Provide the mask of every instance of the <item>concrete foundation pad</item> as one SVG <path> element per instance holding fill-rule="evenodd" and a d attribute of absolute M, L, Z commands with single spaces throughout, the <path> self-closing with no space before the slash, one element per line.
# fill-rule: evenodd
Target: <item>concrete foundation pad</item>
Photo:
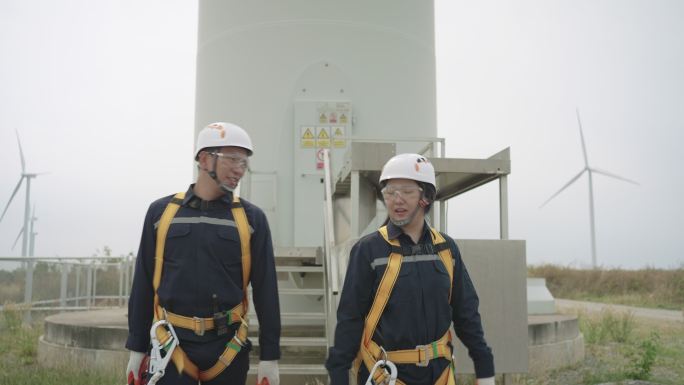
<path fill-rule="evenodd" d="M 47 367 L 84 367 L 121 373 L 123 377 L 129 354 L 124 347 L 127 334 L 127 324 L 126 309 L 110 309 L 103 310 L 56 314 L 45 319 L 45 333 L 40 339 L 38 349 L 38 362 Z M 577 317 L 570 315 L 553 314 L 528 316 L 529 370 L 530 374 L 541 373 L 573 364 L 584 360 L 584 340 L 579 330 Z M 301 373 L 302 367 L 291 367 L 287 364 L 304 364 L 298 361 L 297 352 L 290 352 L 286 349 L 297 349 L 296 343 L 291 347 L 283 346 L 284 353 L 280 365 L 283 385 L 327 383 L 327 376 L 321 365 L 325 358 L 325 348 L 320 349 L 320 358 L 312 360 L 308 372 L 295 376 L 295 370 Z M 258 358 L 253 356 L 250 371 L 250 383 L 254 383 L 253 377 L 256 373 Z"/>

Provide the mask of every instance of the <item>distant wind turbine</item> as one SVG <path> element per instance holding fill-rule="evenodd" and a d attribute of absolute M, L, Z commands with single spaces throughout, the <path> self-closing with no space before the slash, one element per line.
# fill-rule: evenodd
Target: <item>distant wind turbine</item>
<path fill-rule="evenodd" d="M 589 165 L 580 116 L 578 108 L 576 110 L 577 118 L 581 140 L 585 166 L 582 170 L 559 190 L 544 202 L 540 207 L 541 208 L 558 195 L 564 190 L 576 181 L 586 172 L 588 173 L 589 189 L 589 205 L 590 219 L 591 241 L 592 263 L 593 268 L 597 269 L 596 242 L 595 228 L 594 207 L 593 180 L 593 173 L 601 174 L 613 178 L 637 185 L 640 184 L 634 181 L 609 172 L 592 167 Z"/>
<path fill-rule="evenodd" d="M 44 173 L 30 173 L 26 172 L 25 161 L 21 144 L 18 133 L 16 132 L 22 168 L 20 178 L 13 192 L 0 217 L 0 222 L 2 221 L 11 203 L 21 186 L 23 181 L 26 180 L 26 195 L 24 215 L 24 224 L 19 234 L 23 235 L 22 242 L 22 256 L 28 256 L 28 241 L 30 235 L 28 229 L 29 229 L 30 213 L 30 184 L 32 178 L 34 178 Z"/>
<path fill-rule="evenodd" d="M 30 232 L 29 249 L 28 256 L 33 257 L 34 255 L 35 237 L 38 233 L 34 231 L 35 223 L 38 219 L 35 215 L 36 208 L 34 203 L 32 211 L 30 222 Z M 17 236 L 12 246 L 13 251 L 19 239 L 24 231 L 24 227 L 22 227 Z"/>

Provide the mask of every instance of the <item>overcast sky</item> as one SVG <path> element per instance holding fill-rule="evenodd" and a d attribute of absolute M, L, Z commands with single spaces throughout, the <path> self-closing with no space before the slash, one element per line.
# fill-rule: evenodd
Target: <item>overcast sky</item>
<path fill-rule="evenodd" d="M 598 256 L 601 266 L 635 268 L 646 266 L 668 268 L 684 266 L 684 184 L 679 166 L 684 157 L 678 149 L 684 142 L 684 3 L 680 1 L 530 1 L 504 2 L 439 0 L 435 1 L 439 136 L 446 138 L 448 157 L 484 158 L 511 146 L 512 172 L 509 178 L 510 238 L 526 240 L 528 264 L 551 263 L 581 267 L 591 263 L 587 177 L 582 178 L 540 210 L 539 206 L 584 167 L 575 109 L 580 110 L 590 165 L 640 182 L 640 187 L 597 175 L 594 179 Z M 136 251 L 145 210 L 152 200 L 182 189 L 191 181 L 197 20 L 196 1 L 108 1 L 0 0 L 0 210 L 4 207 L 21 175 L 15 128 L 20 134 L 28 172 L 50 172 L 32 181 L 32 200 L 36 206 L 36 256 L 93 255 L 107 244 L 116 256 Z M 449 231 L 454 238 L 496 238 L 498 234 L 498 185 L 491 184 L 451 201 Z M 20 255 L 21 241 L 11 249 L 23 221 L 24 191 L 23 187 L 0 224 L 0 256 Z"/>

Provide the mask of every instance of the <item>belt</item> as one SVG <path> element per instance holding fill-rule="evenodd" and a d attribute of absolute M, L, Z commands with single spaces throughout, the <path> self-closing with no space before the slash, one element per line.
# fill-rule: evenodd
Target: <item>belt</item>
<path fill-rule="evenodd" d="M 179 327 L 191 330 L 195 332 L 195 334 L 202 336 L 205 331 L 214 329 L 216 326 L 213 317 L 208 318 L 190 317 L 179 315 L 165 310 L 163 313 L 167 321 L 175 327 Z M 243 304 L 239 304 L 226 313 L 226 321 L 228 325 L 241 322 L 244 315 Z"/>

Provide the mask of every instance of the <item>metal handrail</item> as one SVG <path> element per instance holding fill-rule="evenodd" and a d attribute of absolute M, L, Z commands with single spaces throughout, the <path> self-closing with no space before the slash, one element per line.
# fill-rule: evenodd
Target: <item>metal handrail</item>
<path fill-rule="evenodd" d="M 63 311 L 68 310 L 104 308 L 95 304 L 95 300 L 116 300 L 119 307 L 126 303 L 130 290 L 129 285 L 132 272 L 133 262 L 130 256 L 106 257 L 52 256 L 54 257 L 0 257 L 0 262 L 26 262 L 26 276 L 23 302 L 16 304 L 25 314 L 24 318 L 26 322 L 30 322 L 31 318 L 30 313 L 34 311 L 49 310 Z M 59 282 L 58 298 L 49 299 L 33 300 L 33 285 L 34 265 L 38 262 L 43 262 L 53 265 L 58 265 L 62 267 L 56 273 L 61 275 Z M 113 266 L 119 267 L 118 293 L 111 295 L 97 295 L 97 270 Z M 70 267 L 76 268 L 75 279 L 75 291 L 72 297 L 67 297 L 69 279 L 68 272 Z M 85 288 L 81 282 L 81 268 L 85 268 Z M 0 311 L 4 310 L 4 306 L 0 306 Z M 76 305 L 68 307 L 67 303 Z M 85 302 L 81 307 L 81 301 Z"/>
<path fill-rule="evenodd" d="M 334 296 L 339 292 L 339 276 L 337 263 L 332 260 L 332 253 L 335 247 L 334 224 L 334 218 L 332 202 L 332 169 L 330 159 L 329 149 L 324 149 L 323 153 L 324 163 L 324 176 L 325 194 L 324 201 L 325 206 L 324 210 L 325 220 L 324 224 L 325 240 L 325 250 L 326 268 L 329 272 L 331 291 Z"/>

